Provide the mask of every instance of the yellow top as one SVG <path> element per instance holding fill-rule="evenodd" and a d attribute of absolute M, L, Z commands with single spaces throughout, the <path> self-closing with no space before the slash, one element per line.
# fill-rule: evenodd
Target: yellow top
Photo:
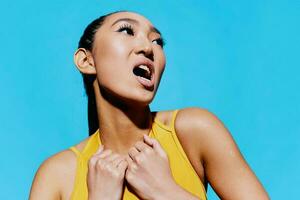
<path fill-rule="evenodd" d="M 200 179 L 197 174 L 193 168 L 184 151 L 176 135 L 174 124 L 177 111 L 176 109 L 173 113 L 172 119 L 170 127 L 168 127 L 159 121 L 155 117 L 149 136 L 158 140 L 161 145 L 166 152 L 168 156 L 171 170 L 173 177 L 177 184 L 186 190 L 200 198 L 202 200 L 206 200 L 206 192 L 204 187 Z M 83 151 L 80 152 L 74 147 L 69 148 L 77 155 L 77 165 L 76 176 L 73 191 L 71 196 L 71 200 L 84 200 L 88 199 L 88 193 L 86 179 L 88 167 L 88 161 L 91 156 L 96 152 L 98 148 L 101 143 L 98 130 L 90 137 Z M 128 190 L 126 186 L 123 196 L 122 200 L 138 200 L 139 198 Z"/>

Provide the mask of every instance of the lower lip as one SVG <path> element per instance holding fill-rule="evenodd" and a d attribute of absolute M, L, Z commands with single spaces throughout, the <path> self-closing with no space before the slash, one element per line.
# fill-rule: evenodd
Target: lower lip
<path fill-rule="evenodd" d="M 136 76 L 138 81 L 140 81 L 138 82 L 144 86 L 144 87 L 149 88 L 153 88 L 154 84 L 154 81 L 153 74 L 150 80 L 149 80 L 139 76 Z"/>

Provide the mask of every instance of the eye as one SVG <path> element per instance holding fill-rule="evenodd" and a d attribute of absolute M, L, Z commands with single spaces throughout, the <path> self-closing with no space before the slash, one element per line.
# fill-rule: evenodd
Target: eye
<path fill-rule="evenodd" d="M 160 38 L 156 39 L 152 41 L 153 43 L 161 46 L 162 48 L 165 44 L 165 43 L 163 39 L 164 38 Z"/>
<path fill-rule="evenodd" d="M 117 31 L 119 32 L 123 32 L 129 35 L 133 35 L 132 36 L 134 35 L 134 31 L 131 25 L 129 24 L 125 24 L 121 25 Z"/>

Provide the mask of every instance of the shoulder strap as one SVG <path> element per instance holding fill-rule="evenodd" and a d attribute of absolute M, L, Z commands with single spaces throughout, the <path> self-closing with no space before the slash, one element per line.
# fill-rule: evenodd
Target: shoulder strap
<path fill-rule="evenodd" d="M 81 154 L 85 159 L 89 159 L 97 150 L 99 146 L 100 144 L 101 146 L 101 143 L 99 133 L 99 128 L 95 133 L 91 135 Z"/>
<path fill-rule="evenodd" d="M 76 147 L 72 146 L 73 147 L 68 148 L 75 153 L 78 158 L 79 158 L 83 155 L 81 153 Z"/>
<path fill-rule="evenodd" d="M 170 126 L 172 132 L 175 133 L 175 122 L 177 114 L 179 110 L 174 110 L 172 114 L 172 116 Z"/>
<path fill-rule="evenodd" d="M 177 138 L 177 133 L 175 129 L 175 122 L 177 114 L 179 110 L 174 110 L 172 116 L 171 127 L 173 140 L 175 143 L 178 150 L 187 164 L 193 172 L 197 175 L 197 173 L 195 172 L 193 167 L 188 158 L 178 137 Z"/>

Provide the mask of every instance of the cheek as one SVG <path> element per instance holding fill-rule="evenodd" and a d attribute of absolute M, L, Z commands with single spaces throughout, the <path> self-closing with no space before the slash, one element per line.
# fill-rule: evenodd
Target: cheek
<path fill-rule="evenodd" d="M 165 68 L 166 60 L 164 52 L 162 50 L 158 50 L 157 53 L 158 57 L 157 55 L 157 65 L 160 73 L 160 77 L 161 76 Z"/>
<path fill-rule="evenodd" d="M 98 70 L 104 69 L 109 67 L 111 69 L 116 69 L 122 65 L 120 64 L 124 64 L 126 58 L 129 53 L 129 46 L 125 41 L 121 39 L 103 38 L 103 39 L 99 44 L 96 53 L 96 55 L 94 55 L 95 60 L 95 64 Z"/>
<path fill-rule="evenodd" d="M 108 38 L 102 38 L 102 41 L 99 42 L 94 55 L 95 64 L 97 73 L 97 77 L 99 82 L 102 86 L 107 87 L 116 91 L 116 87 L 120 87 L 120 80 L 124 80 L 124 77 L 128 77 L 128 56 L 130 53 L 130 49 L 131 47 L 129 43 L 122 38 L 112 38 L 106 37 Z"/>

